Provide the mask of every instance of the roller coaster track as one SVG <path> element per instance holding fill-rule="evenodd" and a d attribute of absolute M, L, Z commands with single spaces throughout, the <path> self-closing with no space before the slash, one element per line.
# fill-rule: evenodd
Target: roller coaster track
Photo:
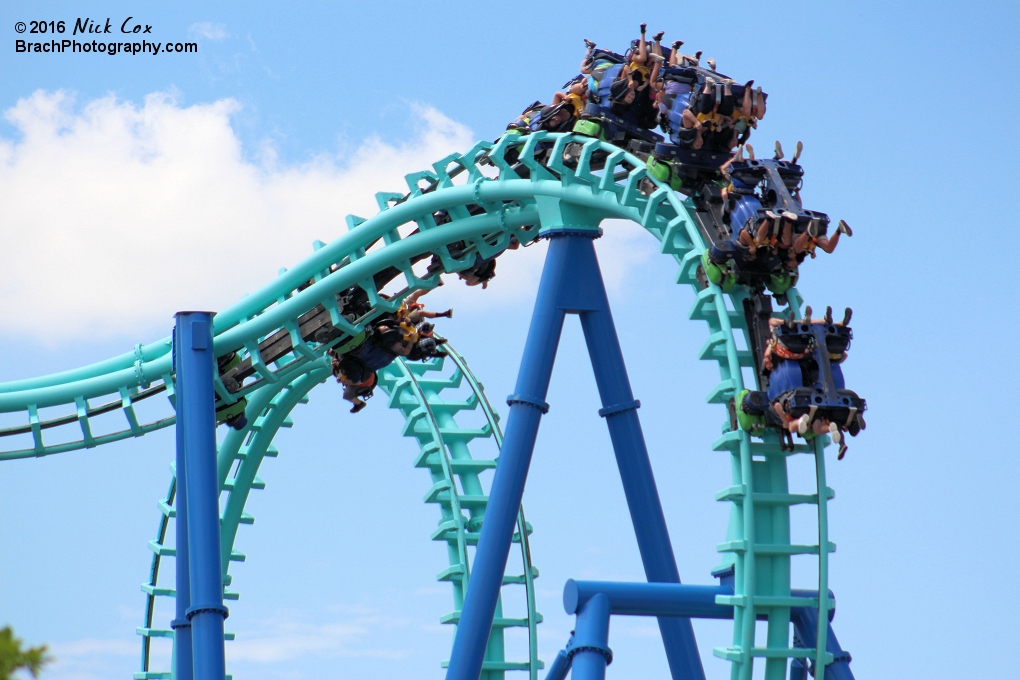
<path fill-rule="evenodd" d="M 247 427 L 228 431 L 217 449 L 222 506 L 222 559 L 226 599 L 238 598 L 230 589 L 229 563 L 246 559 L 232 547 L 239 525 L 254 522 L 243 510 L 250 491 L 265 487 L 257 473 L 263 458 L 278 455 L 271 442 L 281 427 L 289 427 L 291 410 L 331 374 L 325 351 L 359 334 L 376 316 L 394 310 L 408 292 L 438 285 L 440 273 L 467 270 L 478 254 L 486 258 L 505 252 L 514 237 L 525 246 L 539 237 L 538 226 L 570 224 L 572 216 L 625 219 L 639 223 L 660 242 L 660 251 L 680 265 L 675 282 L 693 287 L 696 299 L 688 317 L 706 322 L 709 334 L 698 358 L 717 362 L 721 378 L 708 394 L 708 402 L 726 405 L 743 387 L 742 367 L 753 367 L 748 329 L 742 309 L 746 293 L 740 288 L 728 294 L 697 276 L 697 265 L 706 246 L 697 227 L 692 202 L 648 176 L 641 160 L 610 144 L 582 136 L 539 132 L 524 137 L 507 135 L 494 144 L 481 141 L 466 153 L 447 156 L 429 170 L 406 176 L 409 194 L 377 193 L 379 213 L 368 219 L 347 216 L 348 233 L 329 244 L 316 243 L 315 252 L 269 285 L 215 315 L 214 346 L 217 357 L 238 350 L 254 366 L 254 378 L 232 393 L 217 375 L 214 385 L 221 405 L 247 396 Z M 718 548 L 734 577 L 734 595 L 719 603 L 734 606 L 733 643 L 714 652 L 733 663 L 733 678 L 750 679 L 754 657 L 764 658 L 766 679 L 784 678 L 789 658 L 810 658 L 819 678 L 832 657 L 823 650 L 831 599 L 790 597 L 790 561 L 795 554 L 818 556 L 818 593 L 828 593 L 827 559 L 835 547 L 828 539 L 827 502 L 834 494 L 825 484 L 824 436 L 789 453 L 771 433 L 755 441 L 727 418 L 712 450 L 728 453 L 733 482 L 716 497 L 732 504 L 728 536 Z M 420 452 L 414 464 L 429 470 L 433 484 L 424 501 L 440 505 L 440 523 L 432 538 L 447 544 L 451 565 L 438 576 L 453 585 L 455 610 L 441 620 L 456 624 L 470 571 L 467 547 L 476 542 L 486 502 L 479 476 L 496 462 L 471 456 L 468 443 L 489 437 L 500 443 L 497 417 L 463 359 L 453 351 L 447 359 L 418 364 L 396 362 L 380 373 L 380 387 L 405 418 L 404 435 L 416 438 Z M 0 460 L 44 456 L 139 436 L 174 423 L 173 412 L 143 418 L 138 404 L 164 391 L 172 406 L 175 397 L 169 339 L 81 369 L 0 385 L 0 413 L 19 413 L 23 423 L 0 430 L 0 443 L 23 440 L 27 447 L 0 449 Z M 537 678 L 536 612 L 527 522 L 520 511 L 516 536 L 522 550 L 523 574 L 504 577 L 504 586 L 524 586 L 528 618 L 506 619 L 498 609 L 482 677 L 503 677 L 506 670 L 525 670 Z M 174 482 L 162 502 L 146 594 L 140 678 L 168 678 L 169 672 L 149 669 L 150 639 L 173 635 L 155 622 L 157 597 L 172 597 L 173 590 L 158 585 L 161 558 L 175 554 L 164 542 L 173 512 Z M 818 607 L 819 648 L 790 647 L 790 607 Z M 817 474 L 816 494 L 789 494 L 786 457 L 798 454 L 813 455 Z M 790 507 L 799 503 L 817 506 L 817 544 L 790 544 Z M 335 296 L 355 284 L 367 291 L 372 311 L 355 320 L 341 315 Z M 302 317 L 323 308 L 340 335 L 323 344 L 303 336 Z M 505 662 L 501 633 L 512 626 L 529 630 L 528 661 Z M 279 331 L 290 335 L 291 352 L 269 364 L 262 360 L 258 344 Z M 394 267 L 402 273 L 406 286 L 387 298 L 375 286 L 374 274 Z M 101 433 L 97 418 L 121 412 L 128 426 Z M 766 646 L 755 646 L 755 616 L 768 617 Z M 480 427 L 462 428 L 454 416 L 478 412 L 484 419 Z M 435 254 L 442 267 L 421 267 L 423 254 Z M 791 289 L 790 306 L 798 309 L 801 298 Z M 466 381 L 468 396 L 452 396 Z M 449 221 L 436 222 L 438 212 L 447 210 Z"/>

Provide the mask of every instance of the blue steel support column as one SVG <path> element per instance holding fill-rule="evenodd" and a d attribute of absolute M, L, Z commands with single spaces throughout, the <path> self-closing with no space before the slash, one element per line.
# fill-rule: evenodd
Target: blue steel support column
<path fill-rule="evenodd" d="M 579 581 L 571 579 L 564 585 L 563 604 L 567 614 L 577 614 L 588 600 L 597 595 L 602 595 L 609 599 L 611 615 L 620 615 L 720 619 L 732 619 L 734 615 L 733 605 L 716 604 L 719 596 L 732 596 L 734 592 L 732 584 L 714 585 L 710 586 L 685 584 Z M 794 606 L 791 610 L 798 632 L 805 621 L 817 622 L 817 609 Z M 817 599 L 817 591 L 791 590 L 792 598 Z M 768 614 L 758 614 L 758 620 L 764 621 L 768 619 Z"/>
<path fill-rule="evenodd" d="M 580 311 L 580 318 L 603 407 L 598 413 L 606 419 L 646 575 L 649 582 L 680 583 L 679 574 L 637 412 L 640 403 L 634 399 L 601 275 L 593 242 L 578 240 L 576 264 L 591 282 L 589 294 L 591 298 L 588 311 Z M 658 622 L 672 677 L 678 679 L 703 680 L 705 676 L 690 620 L 685 618 L 659 618 Z"/>
<path fill-rule="evenodd" d="M 175 502 L 176 516 L 175 527 L 176 539 L 175 568 L 176 574 L 175 597 L 176 615 L 171 624 L 174 634 L 172 672 L 174 680 L 193 680 L 193 667 L 191 625 L 186 616 L 187 609 L 190 605 L 190 584 L 185 469 L 185 443 L 183 409 L 178 408 L 176 419 L 176 458 L 175 469 L 176 479 Z M 179 355 L 176 350 L 179 343 L 176 327 L 174 333 L 174 370 L 177 376 L 177 389 L 180 390 L 183 374 L 179 364 Z"/>
<path fill-rule="evenodd" d="M 549 409 L 545 401 L 565 314 L 558 304 L 558 291 L 571 283 L 565 277 L 568 268 L 564 250 L 555 239 L 549 247 L 514 395 L 508 399 L 510 409 L 499 459 L 494 475 L 467 591 L 450 659 L 447 680 L 478 680 L 520 505 L 541 418 Z"/>
<path fill-rule="evenodd" d="M 544 680 L 565 680 L 567 674 L 571 669 L 571 659 L 568 652 L 572 647 L 574 643 L 573 631 L 564 650 L 559 651 L 556 657 L 548 667 Z"/>
<path fill-rule="evenodd" d="M 602 416 L 620 415 L 607 418 L 644 563 L 649 580 L 677 583 L 679 578 L 643 440 L 618 343 L 592 241 L 600 231 L 567 229 L 549 232 L 550 243 L 515 392 L 508 400 L 510 410 L 504 440 L 494 478 L 447 674 L 447 680 L 478 680 L 508 554 L 517 510 L 520 504 L 541 417 L 549 409 L 545 401 L 565 312 L 580 313 L 603 402 Z M 659 622 L 672 675 L 679 680 L 701 680 L 705 679 L 689 619 L 663 620 Z"/>
<path fill-rule="evenodd" d="M 597 594 L 586 602 L 577 615 L 576 626 L 571 652 L 572 680 L 605 680 L 607 665 L 612 661 L 612 653 L 608 645 L 608 639 L 610 619 L 610 601 L 604 594 Z"/>
<path fill-rule="evenodd" d="M 185 475 L 188 534 L 188 560 L 190 571 L 191 603 L 186 612 L 192 632 L 194 680 L 225 680 L 225 669 L 223 623 L 228 613 L 222 602 L 222 583 L 220 553 L 219 499 L 216 460 L 215 420 L 213 377 L 215 364 L 212 339 L 212 314 L 208 312 L 182 312 L 177 314 L 177 343 L 178 372 L 177 413 L 184 418 Z"/>
<path fill-rule="evenodd" d="M 722 584 L 715 586 L 651 583 L 605 582 L 568 580 L 564 588 L 563 602 L 566 613 L 579 615 L 593 598 L 604 598 L 612 615 L 729 619 L 734 618 L 734 606 L 715 603 L 719 596 L 733 596 L 733 585 L 724 578 Z M 824 680 L 853 680 L 854 676 L 850 668 L 851 655 L 841 648 L 830 624 L 835 612 L 829 608 L 826 612 L 827 622 L 822 626 L 827 632 L 826 649 L 833 657 L 833 661 L 824 668 Z M 813 607 L 792 607 L 790 619 L 794 627 L 794 647 L 810 651 L 816 646 L 816 635 L 819 625 L 819 610 Z M 790 680 L 806 680 L 810 659 L 795 659 L 791 665 Z M 807 600 L 818 600 L 818 591 L 792 590 L 791 597 Z M 756 619 L 763 621 L 768 620 L 768 614 L 759 614 Z M 567 654 L 577 643 L 572 639 L 566 650 Z M 566 676 L 564 667 L 556 679 Z M 834 596 L 829 591 L 828 598 L 834 601 Z"/>

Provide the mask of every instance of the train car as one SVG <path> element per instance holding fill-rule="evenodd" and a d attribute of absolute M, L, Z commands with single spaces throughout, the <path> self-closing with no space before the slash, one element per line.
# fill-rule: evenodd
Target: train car
<path fill-rule="evenodd" d="M 803 320 L 770 321 L 771 335 L 760 354 L 761 342 L 755 342 L 756 363 L 759 369 L 759 390 L 745 390 L 738 394 L 731 405 L 734 425 L 760 437 L 767 428 L 779 432 L 787 449 L 793 450 L 793 430 L 806 439 L 828 433 L 840 447 L 839 458 L 846 452 L 845 434 L 855 436 L 866 427 L 863 415 L 867 408 L 867 402 L 846 386 L 841 366 L 846 357 L 854 333 L 849 325 L 850 309 L 841 323 L 834 323 L 830 307 L 822 320 L 811 319 L 808 307 Z"/>
<path fill-rule="evenodd" d="M 594 50 L 591 57 L 592 63 L 590 74 L 577 76 L 566 84 L 564 90 L 581 78 L 587 81 L 587 105 L 573 128 L 574 132 L 608 141 L 644 159 L 658 143 L 665 140 L 651 129 L 658 126 L 658 112 L 653 103 L 645 98 L 638 98 L 634 103 L 627 105 L 614 101 L 613 88 L 621 71 L 629 60 L 627 56 L 606 50 Z M 664 53 L 668 60 L 668 48 Z"/>

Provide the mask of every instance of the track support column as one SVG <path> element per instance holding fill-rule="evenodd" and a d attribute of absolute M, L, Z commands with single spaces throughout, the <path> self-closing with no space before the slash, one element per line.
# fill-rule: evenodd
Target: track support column
<path fill-rule="evenodd" d="M 637 411 L 641 403 L 634 399 L 593 245 L 589 245 L 590 261 L 587 266 L 598 278 L 599 286 L 592 286 L 592 295 L 597 298 L 593 309 L 580 312 L 580 318 L 603 407 L 599 412 L 607 423 L 646 576 L 649 582 L 680 583 L 679 575 Z M 678 679 L 701 679 L 705 677 L 690 618 L 659 617 L 658 621 L 672 677 Z"/>
<path fill-rule="evenodd" d="M 576 629 L 571 650 L 572 672 L 572 680 L 605 680 L 607 665 L 612 661 L 612 653 L 608 645 L 608 639 L 610 620 L 610 601 L 604 594 L 595 594 L 581 609 L 577 614 Z"/>
<path fill-rule="evenodd" d="M 194 680 L 225 680 L 224 621 L 228 613 L 222 602 L 222 583 L 220 553 L 219 490 L 217 475 L 213 376 L 215 368 L 212 334 L 212 312 L 181 312 L 176 315 L 176 338 L 178 431 L 184 434 L 184 474 L 178 471 L 178 494 L 184 491 L 191 604 L 184 613 L 191 626 Z"/>
<path fill-rule="evenodd" d="M 520 506 L 540 422 L 549 405 L 545 401 L 565 313 L 579 313 L 604 408 L 599 412 L 607 421 L 648 581 L 679 583 L 678 572 L 636 411 L 639 403 L 633 399 L 592 240 L 602 233 L 597 228 L 567 227 L 543 231 L 550 243 L 515 391 L 508 399 L 510 409 L 502 449 L 495 473 L 470 580 L 450 660 L 447 680 L 477 680 L 481 672 L 483 657 L 508 556 L 517 510 Z M 662 618 L 660 627 L 672 677 L 678 680 L 705 680 L 689 618 Z"/>
<path fill-rule="evenodd" d="M 508 399 L 510 409 L 498 463 L 496 467 L 465 599 L 454 642 L 447 676 L 447 680 L 478 680 L 507 561 L 514 527 L 522 497 L 541 417 L 549 408 L 545 401 L 565 313 L 559 306 L 556 292 L 566 284 L 567 259 L 554 241 L 550 246 L 543 272 L 515 391 Z"/>

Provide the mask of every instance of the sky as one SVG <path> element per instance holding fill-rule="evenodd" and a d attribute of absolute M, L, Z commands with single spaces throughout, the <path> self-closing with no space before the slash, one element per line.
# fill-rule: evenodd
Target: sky
<path fill-rule="evenodd" d="M 345 231 L 345 214 L 371 215 L 375 191 L 400 191 L 404 175 L 499 133 L 527 104 L 550 95 L 577 71 L 585 38 L 621 50 L 642 22 L 716 59 L 722 72 L 758 83 L 770 94 L 768 114 L 751 140 L 763 156 L 775 140 L 804 142 L 805 205 L 851 223 L 855 236 L 803 266 L 799 289 L 814 309 L 853 307 L 855 338 L 845 370 L 849 386 L 869 401 L 868 426 L 841 462 L 830 452 L 831 585 L 838 602 L 834 627 L 858 677 L 915 680 L 1006 677 L 1020 664 L 1020 590 L 1008 575 L 1018 567 L 1014 481 L 1020 472 L 1009 391 L 1016 385 L 1017 281 L 1014 248 L 983 229 L 1012 223 L 1011 186 L 1000 174 L 1018 155 L 1010 118 L 1020 106 L 1015 3 L 736 2 L 715 8 L 684 2 L 641 14 L 619 4 L 384 3 L 70 2 L 6 0 L 0 11 L 0 381 L 43 375 L 108 358 L 167 335 L 176 309 L 223 309 Z M 259 474 L 268 484 L 248 502 L 256 523 L 240 530 L 237 546 L 249 559 L 234 565 L 227 669 L 237 678 L 441 678 L 452 632 L 437 620 L 451 608 L 449 587 L 434 578 L 445 565 L 445 548 L 429 540 L 438 512 L 421 502 L 430 480 L 412 465 L 418 447 L 400 436 L 401 417 L 378 399 L 356 417 L 348 414 L 335 385 L 317 387 Z M 144 580 L 174 448 L 171 431 L 88 451 L 0 464 L 0 626 L 11 624 L 27 644 L 49 644 L 57 661 L 40 676 L 48 680 L 128 677 L 137 669 Z M 713 495 L 730 484 L 728 460 L 710 450 L 725 414 L 704 399 L 717 380 L 715 365 L 696 361 L 706 327 L 686 319 L 693 293 L 675 285 L 675 266 L 639 228 L 612 222 L 597 245 L 682 580 L 710 584 L 730 510 Z M 540 657 L 550 662 L 573 626 L 559 602 L 566 579 L 642 580 L 643 574 L 579 327 L 572 319 L 565 330 L 524 500 L 539 577 Z M 466 357 L 500 412 L 513 387 L 542 261 L 542 245 L 501 258 L 495 283 L 485 292 L 451 283 L 428 297 L 431 306 L 456 310 L 439 328 Z M 16 54 L 15 23 L 85 19 L 152 25 L 151 42 L 197 42 L 197 54 Z M 667 677 L 655 622 L 619 617 L 611 623 L 612 679 Z M 708 678 L 728 678 L 728 665 L 710 654 L 731 639 L 729 622 L 695 622 Z M 814 472 L 809 458 L 790 460 L 792 488 L 807 489 Z M 813 563 L 794 561 L 794 587 L 812 588 Z M 812 517 L 794 510 L 794 539 L 811 537 Z"/>

